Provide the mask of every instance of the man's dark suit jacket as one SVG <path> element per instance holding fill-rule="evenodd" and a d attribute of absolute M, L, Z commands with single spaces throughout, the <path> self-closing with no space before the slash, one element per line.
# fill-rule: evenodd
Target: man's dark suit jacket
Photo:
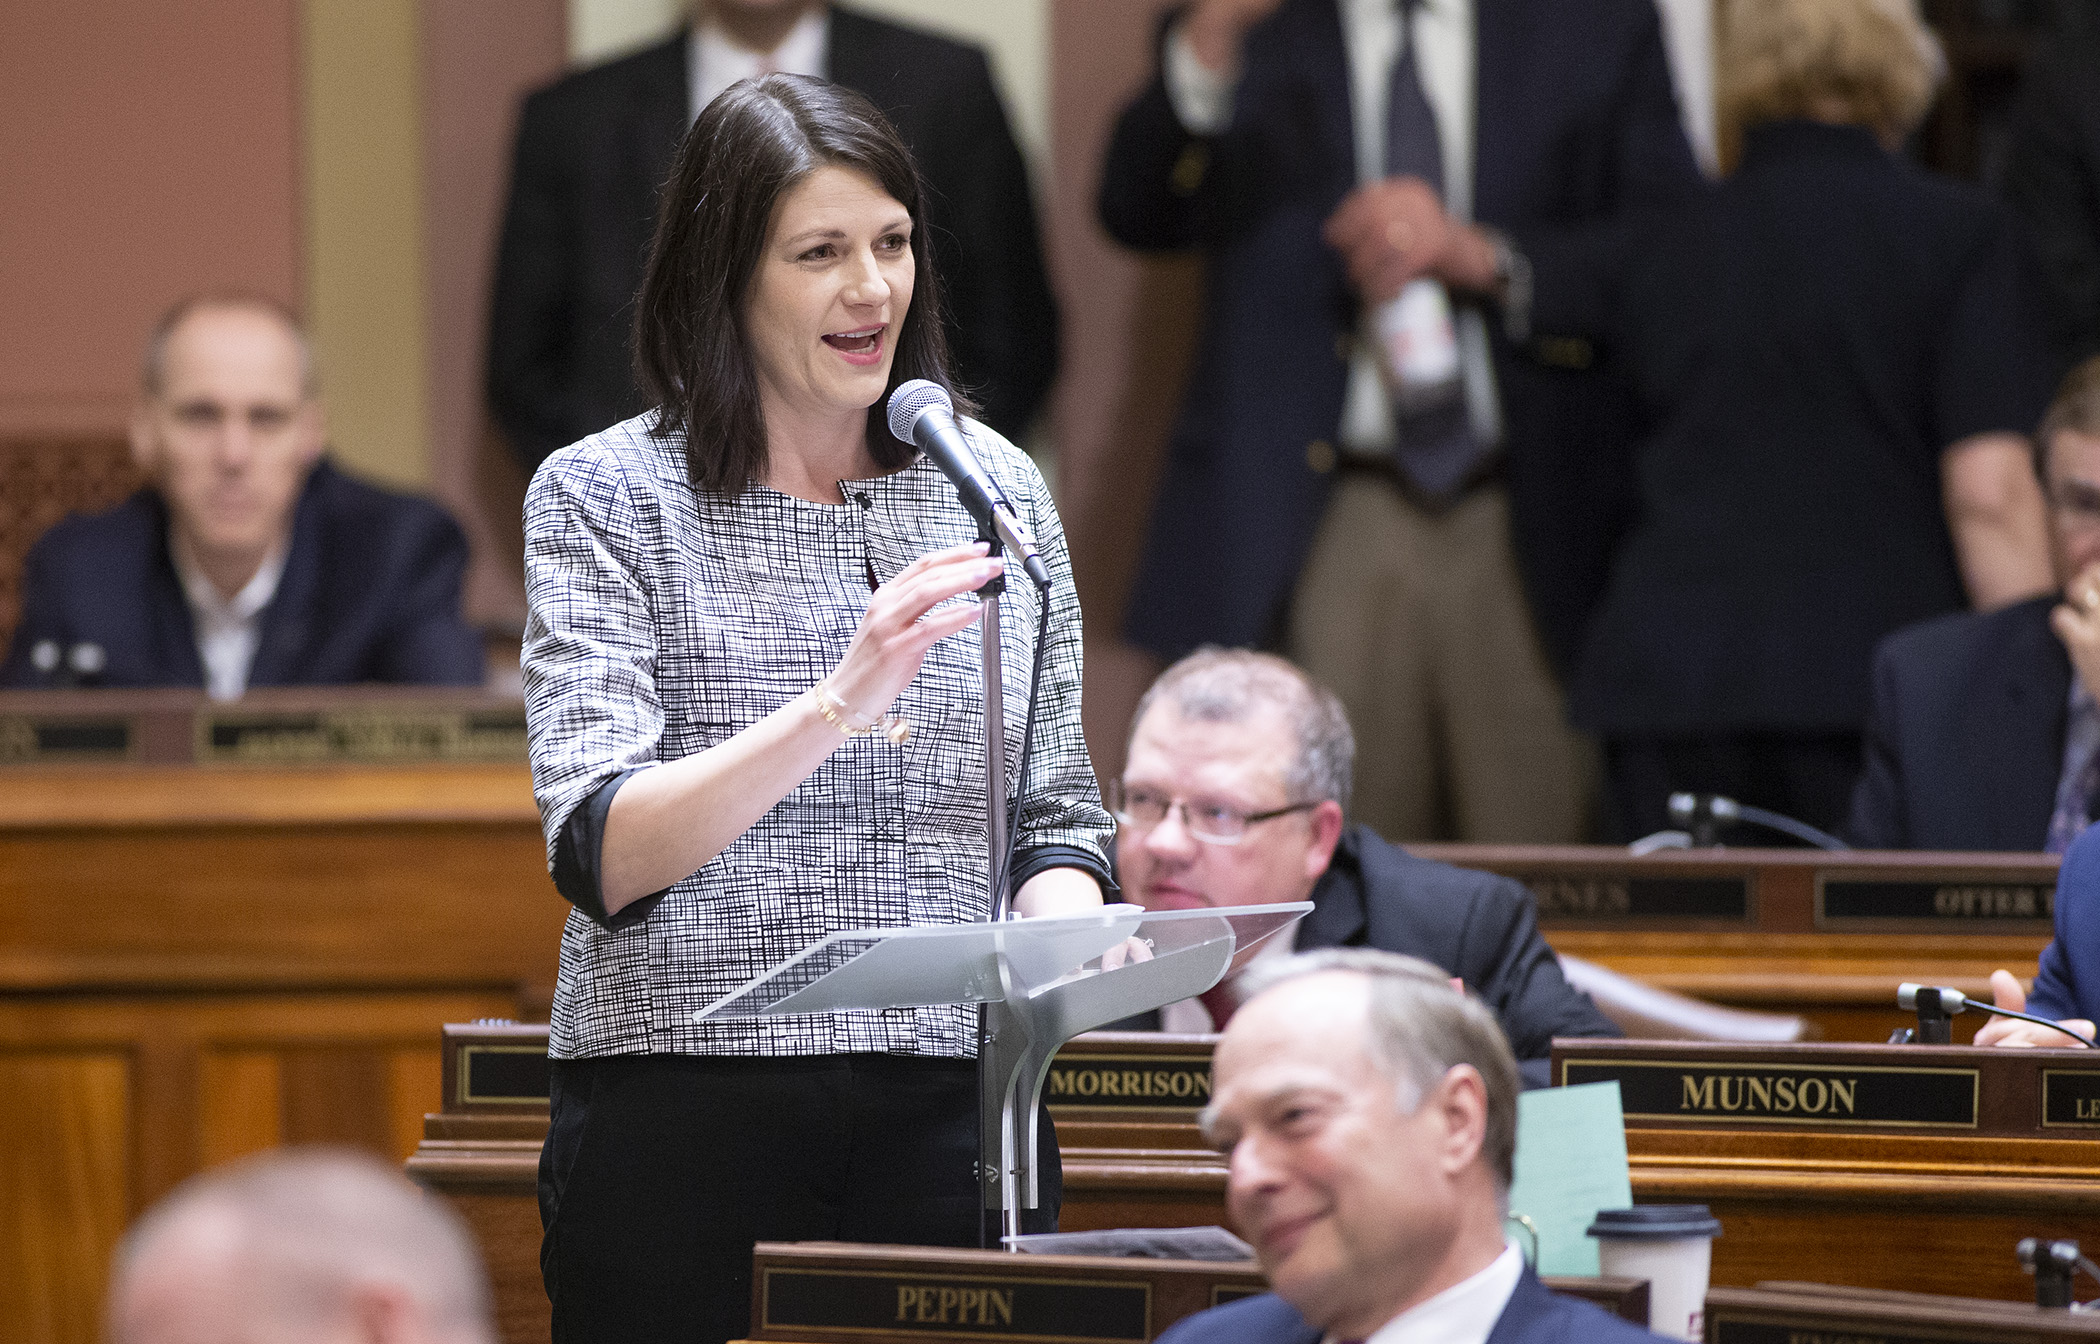
<path fill-rule="evenodd" d="M 2055 597 L 2045 597 L 1990 613 L 1957 613 L 1908 627 L 1883 639 L 1874 656 L 1872 709 L 1865 740 L 1865 770 L 1855 792 L 1846 838 L 1859 847 L 1898 849 L 2040 851 L 2045 844 L 2061 772 L 2072 670 L 2067 653 L 2047 624 Z"/>
<path fill-rule="evenodd" d="M 1551 1293 L 1527 1268 L 1489 1336 L 1486 1344 L 1653 1344 L 1657 1337 L 1587 1302 Z M 1325 1333 L 1307 1323 L 1295 1309 L 1274 1294 L 1265 1294 L 1225 1304 L 1183 1319 L 1162 1333 L 1157 1344 L 1319 1344 Z"/>
<path fill-rule="evenodd" d="M 260 640 L 249 677 L 251 687 L 382 682 L 476 685 L 483 677 L 482 643 L 460 617 L 460 587 L 468 550 L 458 525 L 437 505 L 354 481 L 324 462 L 312 472 L 295 507 L 292 540 L 276 595 L 262 613 Z M 23 616 L 0 674 L 0 685 L 29 688 L 42 684 L 29 659 L 32 646 L 48 638 L 67 648 L 83 642 L 101 646 L 108 662 L 98 684 L 114 687 L 202 686 L 205 680 L 187 602 L 169 554 L 167 507 L 149 488 L 102 515 L 68 517 L 32 547 L 25 566 Z"/>
<path fill-rule="evenodd" d="M 1121 116 L 1106 158 L 1098 208 L 1109 233 L 1133 248 L 1209 250 L 1207 301 L 1199 356 L 1174 433 L 1126 626 L 1130 638 L 1170 660 L 1203 643 L 1258 645 L 1275 632 L 1330 492 L 1335 438 L 1360 308 L 1339 256 L 1320 239 L 1321 225 L 1356 183 L 1346 50 L 1336 0 L 1289 0 L 1248 35 L 1230 130 L 1215 138 L 1192 137 L 1179 123 L 1160 77 Z M 1694 193 L 1701 181 L 1678 118 L 1653 0 L 1477 0 L 1475 217 L 1508 232 L 1541 270 L 1594 248 L 1621 212 Z M 1589 362 L 1587 347 L 1548 340 L 1520 350 L 1497 332 L 1494 359 L 1506 424 L 1507 475 L 1517 558 L 1547 647 L 1565 665 L 1601 584 L 1627 505 L 1625 405 L 1576 366 Z"/>
<path fill-rule="evenodd" d="M 662 185 L 691 117 L 687 32 L 637 54 L 568 76 L 526 98 L 522 111 L 494 286 L 486 374 L 486 395 L 507 437 L 530 470 L 552 451 L 647 409 L 633 374 L 631 331 Z M 889 116 L 915 157 L 927 188 L 922 235 L 931 237 L 960 382 L 982 403 L 981 419 L 1009 436 L 1018 436 L 1042 401 L 1058 367 L 1058 326 L 1026 173 L 981 49 L 835 7 L 830 11 L 829 74 L 834 81 L 863 93 Z"/>
<path fill-rule="evenodd" d="M 2035 44 L 2013 119 L 2004 177 L 2005 198 L 2027 223 L 2054 300 L 2057 335 L 2068 353 L 2077 359 L 2100 354 L 2100 77 L 2100 5 L 2083 0 L 2059 7 L 2060 26 Z"/>
<path fill-rule="evenodd" d="M 1555 955 L 1540 934 L 1532 895 L 1515 880 L 1413 856 L 1360 825 L 1348 827 L 1329 867 L 1310 894 L 1316 908 L 1299 924 L 1295 946 L 1300 951 L 1339 946 L 1366 946 L 1422 958 L 1461 978 L 1469 991 L 1495 1012 L 1529 1086 L 1547 1086 L 1553 1037 L 1614 1037 L 1622 1034 L 1586 996 L 1566 983 Z"/>

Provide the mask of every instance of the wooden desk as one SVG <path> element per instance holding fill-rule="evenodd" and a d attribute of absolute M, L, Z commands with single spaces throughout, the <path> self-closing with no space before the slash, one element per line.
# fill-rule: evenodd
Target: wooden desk
<path fill-rule="evenodd" d="M 1828 1281 L 1860 1287 L 2032 1302 L 2032 1281 L 2015 1263 L 2014 1246 L 2022 1236 L 2093 1238 L 2100 1215 L 2100 1142 L 2100 1055 L 2084 1050 L 1992 1050 L 1961 1046 L 1739 1046 L 1660 1042 L 1558 1041 L 1554 1078 L 1577 1083 L 1619 1077 L 1626 1112 L 1630 1173 L 1636 1203 L 1706 1203 L 1724 1225 L 1713 1251 L 1713 1282 L 1742 1288 L 1768 1279 Z"/>
<path fill-rule="evenodd" d="M 0 1234 L 0 1318 L 37 1340 L 94 1341 L 105 1270 L 116 1236 L 137 1211 L 198 1168 L 284 1141 L 344 1141 L 405 1158 L 438 1101 L 441 1023 L 541 1011 L 550 997 L 565 906 L 549 884 L 527 770 L 519 764 L 307 768 L 16 767 L 0 771 L 0 1094 L 0 1185 L 8 1210 Z"/>
<path fill-rule="evenodd" d="M 2057 860 L 2049 855 L 1735 849 L 1668 851 L 1638 858 L 1617 847 L 1438 846 L 1411 847 L 1426 857 L 1515 877 L 1533 890 L 1546 936 L 1554 948 L 1664 988 L 1735 1007 L 1800 1014 L 1814 1021 L 1826 1041 L 1880 1041 L 1911 1020 L 1894 1006 L 1895 987 L 1903 980 L 1950 985 L 1989 1000 L 1988 973 L 2002 967 L 2030 980 L 2049 936 Z M 1982 1021 L 1965 1017 L 1955 1028 L 1964 1040 Z"/>

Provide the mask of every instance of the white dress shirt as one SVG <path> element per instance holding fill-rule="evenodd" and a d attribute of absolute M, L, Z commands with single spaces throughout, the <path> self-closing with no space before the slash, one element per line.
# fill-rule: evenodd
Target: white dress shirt
<path fill-rule="evenodd" d="M 1501 1254 L 1482 1271 L 1403 1312 L 1370 1335 L 1364 1344 L 1485 1344 L 1521 1278 L 1524 1260 L 1515 1242 L 1509 1242 Z M 1322 1344 L 1337 1344 L 1331 1335 Z"/>
<path fill-rule="evenodd" d="M 1446 174 L 1440 189 L 1446 210 L 1459 221 L 1472 219 L 1474 188 L 1476 36 L 1473 0 L 1421 0 L 1410 25 L 1403 23 L 1395 0 L 1337 0 L 1349 65 L 1351 118 L 1358 182 L 1367 184 L 1384 178 L 1386 107 L 1392 64 L 1409 38 L 1416 43 L 1416 66 L 1426 98 L 1436 116 Z M 1214 72 L 1201 64 L 1178 24 L 1165 45 L 1164 77 L 1171 104 L 1183 126 L 1194 134 L 1215 135 L 1229 127 L 1239 71 Z M 1367 456 L 1391 452 L 1395 436 L 1393 410 L 1372 339 L 1360 339 L 1351 362 L 1339 436 L 1346 448 Z M 1484 442 L 1500 442 L 1502 425 L 1484 317 L 1477 306 L 1457 307 L 1455 317 L 1468 403 L 1475 434 Z"/>
<path fill-rule="evenodd" d="M 824 77 L 828 59 L 828 17 L 825 5 L 809 9 L 771 53 L 756 52 L 734 43 L 712 19 L 696 23 L 689 36 L 689 91 L 691 116 L 695 118 L 713 99 L 737 81 L 767 73 L 788 73 Z"/>
<path fill-rule="evenodd" d="M 234 700 L 244 693 L 260 639 L 261 614 L 276 594 L 288 551 L 282 544 L 272 550 L 247 584 L 229 600 L 170 538 L 169 551 L 191 614 L 194 636 L 205 673 L 207 693 L 214 700 Z"/>
<path fill-rule="evenodd" d="M 1167 1005 L 1161 1009 L 1160 1028 L 1163 1032 L 1183 1034 L 1206 1034 L 1222 1030 L 1201 998 L 1192 997 Z M 1228 974 L 1222 984 L 1235 1006 L 1244 1001 L 1235 983 L 1240 975 L 1260 963 L 1289 956 L 1294 953 L 1298 922 L 1294 921 L 1263 942 L 1245 966 Z"/>

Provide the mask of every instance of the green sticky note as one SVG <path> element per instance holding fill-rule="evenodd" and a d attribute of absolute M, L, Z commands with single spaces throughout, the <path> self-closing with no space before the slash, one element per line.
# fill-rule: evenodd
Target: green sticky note
<path fill-rule="evenodd" d="M 1514 1215 L 1525 1215 L 1538 1232 L 1537 1273 L 1593 1276 L 1599 1273 L 1598 1243 L 1585 1233 L 1598 1210 L 1632 1206 L 1622 1103 L 1617 1081 L 1599 1083 L 1524 1091 L 1518 1098 L 1517 1144 L 1509 1209 L 1512 1216 L 1512 1235 L 1528 1250 L 1528 1238 L 1514 1223 Z"/>

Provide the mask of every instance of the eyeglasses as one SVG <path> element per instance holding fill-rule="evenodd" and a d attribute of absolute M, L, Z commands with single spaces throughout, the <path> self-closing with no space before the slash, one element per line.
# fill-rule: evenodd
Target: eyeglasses
<path fill-rule="evenodd" d="M 1275 809 L 1251 813 L 1220 804 L 1185 799 L 1140 786 L 1128 788 L 1120 780 L 1111 781 L 1108 792 L 1110 809 L 1120 823 L 1136 832 L 1148 831 L 1163 823 L 1170 811 L 1180 808 L 1184 826 L 1195 839 L 1212 844 L 1230 845 L 1241 843 L 1252 825 L 1319 806 L 1318 800 L 1301 802 Z"/>
<path fill-rule="evenodd" d="M 2100 492 L 2091 484 L 2075 479 L 2056 482 L 2045 491 L 2059 524 L 2069 530 L 2082 531 L 2100 527 Z"/>

